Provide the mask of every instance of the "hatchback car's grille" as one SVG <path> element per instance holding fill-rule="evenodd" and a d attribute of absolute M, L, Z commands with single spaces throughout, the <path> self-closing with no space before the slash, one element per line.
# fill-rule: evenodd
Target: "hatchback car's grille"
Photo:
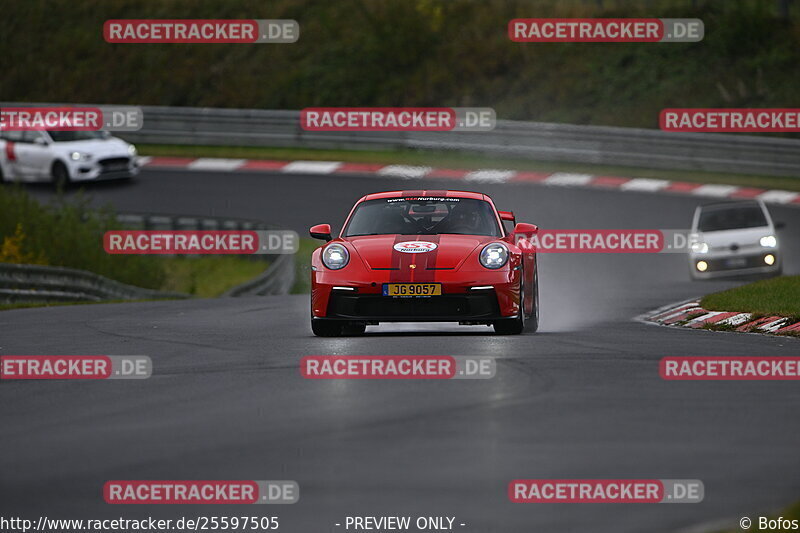
<path fill-rule="evenodd" d="M 770 266 L 764 262 L 764 256 L 767 254 L 758 254 L 760 255 L 738 256 L 734 256 L 727 258 L 713 259 L 707 260 L 708 266 L 708 271 L 714 271 L 735 270 Z"/>
<path fill-rule="evenodd" d="M 112 158 L 102 159 L 98 161 L 101 167 L 101 172 L 113 172 L 117 171 L 128 170 L 130 162 L 130 158 L 126 157 L 120 157 L 116 158 Z"/>

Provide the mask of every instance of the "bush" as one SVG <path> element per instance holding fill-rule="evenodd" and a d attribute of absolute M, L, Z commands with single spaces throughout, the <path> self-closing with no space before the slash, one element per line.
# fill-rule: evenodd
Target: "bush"
<path fill-rule="evenodd" d="M 105 231 L 121 228 L 110 209 L 93 210 L 89 208 L 87 200 L 79 195 L 76 201 L 67 201 L 60 196 L 52 205 L 43 205 L 32 198 L 20 186 L 0 187 L 0 261 L 14 263 L 30 263 L 84 269 L 125 283 L 158 290 L 166 279 L 163 263 L 146 256 L 128 255 L 110 255 L 104 251 L 102 240 Z"/>

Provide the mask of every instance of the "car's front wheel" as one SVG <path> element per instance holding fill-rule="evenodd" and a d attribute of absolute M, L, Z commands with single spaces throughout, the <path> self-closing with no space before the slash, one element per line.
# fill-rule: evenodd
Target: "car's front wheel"
<path fill-rule="evenodd" d="M 58 161 L 53 164 L 51 175 L 52 181 L 54 186 L 59 189 L 64 188 L 70 184 L 70 177 L 69 172 L 66 166 L 62 162 Z"/>
<path fill-rule="evenodd" d="M 534 332 L 538 331 L 540 306 L 539 303 L 538 276 L 538 264 L 534 274 L 533 289 L 533 310 L 526 323 L 525 327 L 528 332 Z"/>

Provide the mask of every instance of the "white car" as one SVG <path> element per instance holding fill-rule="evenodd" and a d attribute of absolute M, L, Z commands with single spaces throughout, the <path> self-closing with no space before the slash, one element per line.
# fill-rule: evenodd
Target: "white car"
<path fill-rule="evenodd" d="M 135 146 L 102 131 L 0 131 L 0 181 L 47 182 L 62 184 L 125 178 L 130 178 L 138 174 L 139 168 Z"/>
<path fill-rule="evenodd" d="M 700 206 L 695 210 L 692 229 L 695 240 L 691 244 L 689 254 L 690 271 L 694 279 L 704 279 L 716 277 L 747 275 L 780 275 L 782 271 L 782 259 L 776 230 L 781 228 L 783 224 L 774 224 L 765 204 L 759 200 L 745 200 L 747 201 L 717 203 Z"/>

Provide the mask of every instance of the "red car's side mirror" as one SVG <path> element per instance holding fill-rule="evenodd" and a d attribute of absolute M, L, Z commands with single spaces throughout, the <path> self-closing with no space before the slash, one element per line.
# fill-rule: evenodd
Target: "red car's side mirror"
<path fill-rule="evenodd" d="M 324 240 L 328 242 L 332 240 L 331 232 L 331 228 L 329 224 L 319 224 L 310 228 L 310 235 L 312 238 Z"/>
<path fill-rule="evenodd" d="M 525 223 L 516 223 L 514 230 L 514 235 L 523 236 L 530 239 L 533 235 L 537 234 L 539 229 L 537 225 L 533 224 Z"/>
<path fill-rule="evenodd" d="M 516 221 L 514 213 L 510 211 L 498 211 L 501 220 L 505 221 L 509 221 L 513 223 L 517 222 Z"/>

